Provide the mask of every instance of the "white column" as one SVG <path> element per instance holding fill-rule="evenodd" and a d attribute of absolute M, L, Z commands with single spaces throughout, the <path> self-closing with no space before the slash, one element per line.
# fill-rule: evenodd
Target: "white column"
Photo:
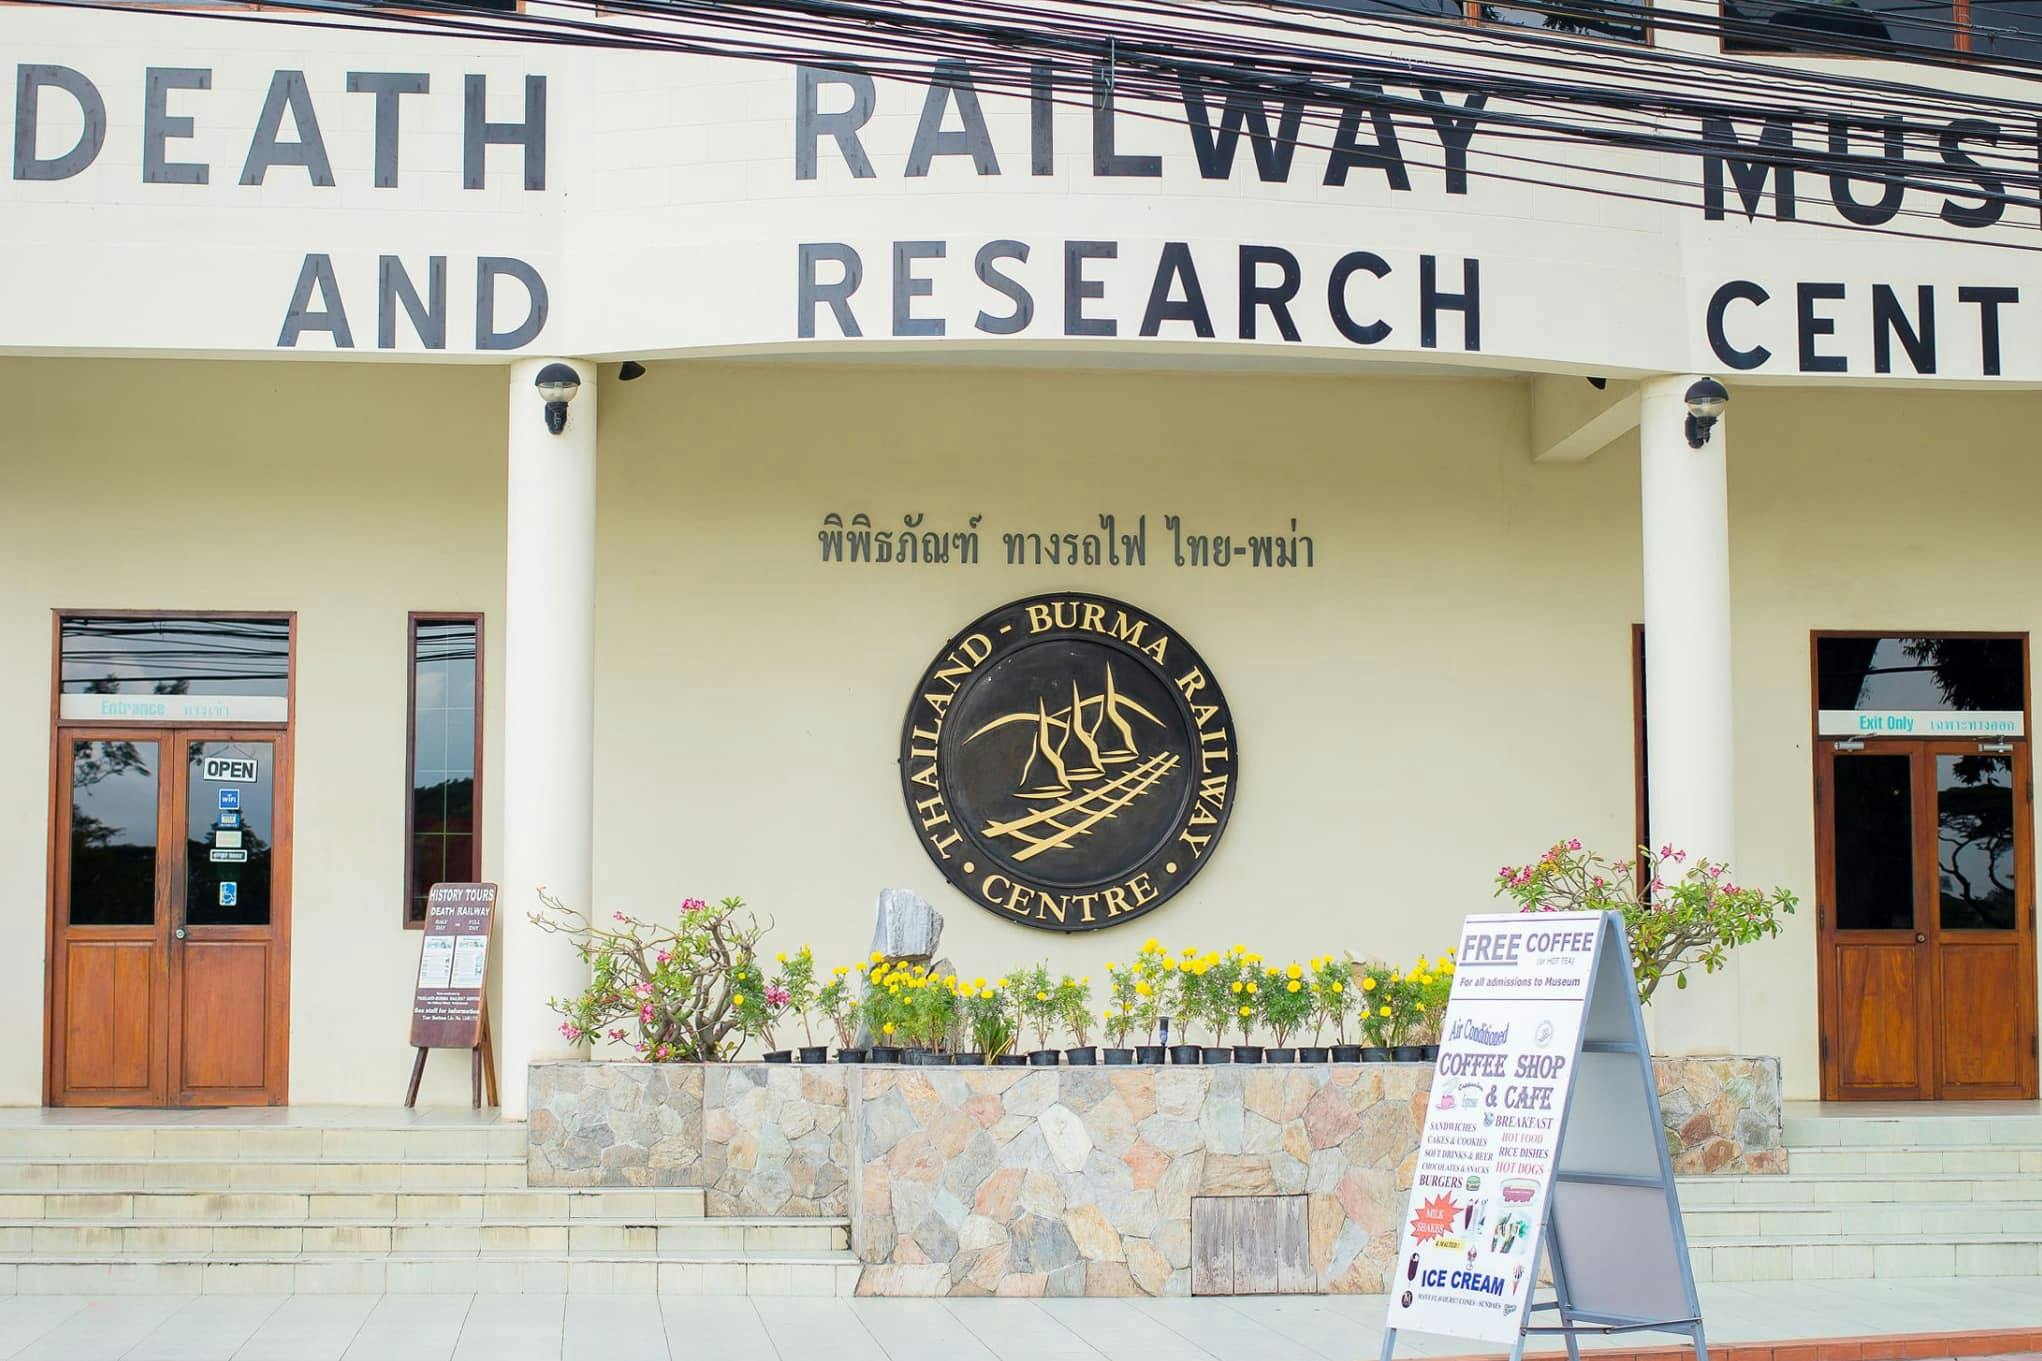
<path fill-rule="evenodd" d="M 520 1119 L 526 1111 L 527 1064 L 534 1059 L 579 1057 L 581 1052 L 562 1037 L 546 1001 L 579 992 L 589 980 L 586 968 L 565 939 L 539 931 L 528 922 L 542 886 L 568 906 L 589 909 L 592 882 L 593 648 L 598 390 L 596 365 L 585 360 L 567 361 L 582 377 L 562 434 L 550 434 L 533 376 L 551 359 L 531 359 L 512 365 L 509 389 L 502 892 L 502 1015 L 495 1019 L 503 1112 Z"/>
<path fill-rule="evenodd" d="M 1732 681 L 1726 452 L 1729 418 L 1720 418 L 1702 448 L 1689 447 L 1684 396 L 1695 375 L 1650 378 L 1642 384 L 1640 429 L 1649 819 L 1650 842 L 1655 849 L 1667 844 L 1715 861 L 1734 860 Z M 1738 1047 L 1739 1001 L 1734 957 L 1724 972 L 1693 978 L 1685 993 L 1665 984 L 1656 992 L 1651 1010 L 1656 1051 L 1671 1054 L 1734 1052 Z"/>

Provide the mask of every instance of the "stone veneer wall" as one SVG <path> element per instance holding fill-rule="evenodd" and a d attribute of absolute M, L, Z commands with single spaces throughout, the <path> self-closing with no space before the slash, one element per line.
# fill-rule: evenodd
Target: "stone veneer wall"
<path fill-rule="evenodd" d="M 849 1217 L 865 1294 L 1188 1294 L 1191 1198 L 1209 1195 L 1304 1195 L 1310 1264 L 1321 1291 L 1379 1292 L 1406 1198 L 1432 1073 L 1427 1064 L 1026 1069 L 738 1064 L 698 1066 L 571 1062 L 531 1066 L 527 1172 L 530 1185 L 704 1187 L 710 1215 Z M 1785 1172 L 1778 1060 L 1764 1058 L 1655 1059 L 1669 1148 L 1678 1173 Z"/>

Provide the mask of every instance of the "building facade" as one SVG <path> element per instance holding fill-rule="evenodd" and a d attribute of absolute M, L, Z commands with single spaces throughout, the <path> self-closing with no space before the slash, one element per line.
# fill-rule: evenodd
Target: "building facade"
<path fill-rule="evenodd" d="M 2027 526 L 2042 378 L 2032 132 L 1976 125 L 2020 84 L 1989 69 L 1741 56 L 1784 81 L 1829 79 L 1849 112 L 1876 123 L 1876 79 L 1919 79 L 1948 92 L 1904 134 L 1920 170 L 1897 184 L 1796 161 L 1830 144 L 1825 120 L 1697 119 L 1709 152 L 1579 147 L 1529 177 L 1468 81 L 1534 72 L 1555 50 L 1506 26 L 1319 15 L 1329 53 L 1381 52 L 1417 33 L 1446 46 L 1452 71 L 1284 132 L 1282 102 L 1189 88 L 1173 107 L 1117 86 L 1111 62 L 1033 84 L 965 57 L 893 77 L 833 66 L 290 25 L 289 18 L 16 8 L 0 17 L 14 65 L 11 177 L 0 181 L 0 861 L 15 909 L 0 974 L 19 1043 L 0 1061 L 0 1101 L 205 1104 L 398 1100 L 427 885 L 483 878 L 504 887 L 489 985 L 507 1109 L 522 1110 L 525 1062 L 565 1053 L 546 999 L 575 989 L 577 962 L 525 919 L 542 887 L 574 906 L 669 915 L 684 898 L 743 895 L 783 949 L 809 943 L 826 963 L 866 949 L 875 893 L 915 889 L 944 912 L 944 954 L 986 974 L 1038 959 L 1095 976 L 1152 934 L 1167 942 L 1360 957 L 1440 951 L 1466 912 L 1490 910 L 1497 865 L 1571 836 L 1614 853 L 1642 836 L 1802 900 L 1785 933 L 1651 1009 L 1666 1052 L 1779 1054 L 1789 1096 L 2035 1096 L 2035 960 L 2027 646 L 2042 563 Z M 1196 651 L 1200 686 L 1156 660 L 1190 745 L 1170 759 L 1214 775 L 1207 700 L 1223 687 L 1230 727 L 1219 787 L 1184 795 L 1166 875 L 1117 890 L 1087 869 L 1028 892 L 948 862 L 950 806 L 916 799 L 915 713 L 975 619 L 1033 601 L 1056 629 Z M 1105 781 L 1101 691 L 1055 729 L 1067 793 L 1082 742 Z M 1716 35 L 1658 26 L 1651 49 L 1706 70 Z M 1731 392 L 1696 444 L 1686 398 L 1701 376 Z M 554 413 L 535 381 L 553 363 L 579 389 Z M 465 1096 L 466 1073 L 428 1068 L 427 1099 Z"/>

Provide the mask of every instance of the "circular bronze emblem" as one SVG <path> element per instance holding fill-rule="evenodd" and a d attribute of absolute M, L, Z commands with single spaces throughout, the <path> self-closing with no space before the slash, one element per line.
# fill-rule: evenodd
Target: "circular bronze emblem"
<path fill-rule="evenodd" d="M 1092 930 L 1133 920 L 1177 894 L 1212 856 L 1233 806 L 1238 760 L 1231 715 L 1218 681 L 1193 648 L 1162 620 L 1123 602 L 1090 595 L 1054 594 L 1017 600 L 978 619 L 949 642 L 918 682 L 903 728 L 900 767 L 907 809 L 925 850 L 951 883 L 980 905 L 1023 924 L 1062 931 Z"/>

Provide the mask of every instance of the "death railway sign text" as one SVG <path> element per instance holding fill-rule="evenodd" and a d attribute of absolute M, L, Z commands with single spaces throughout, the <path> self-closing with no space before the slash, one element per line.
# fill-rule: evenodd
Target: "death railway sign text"
<path fill-rule="evenodd" d="M 908 812 L 925 852 L 953 885 L 981 906 L 1026 925 L 1062 931 L 1098 930 L 1143 916 L 1183 889 L 1211 858 L 1227 823 L 1237 788 L 1238 752 L 1230 710 L 1212 669 L 1176 631 L 1152 614 L 1120 601 L 1089 595 L 1059 594 L 1019 599 L 979 618 L 946 644 L 918 682 L 903 727 L 899 768 Z"/>

